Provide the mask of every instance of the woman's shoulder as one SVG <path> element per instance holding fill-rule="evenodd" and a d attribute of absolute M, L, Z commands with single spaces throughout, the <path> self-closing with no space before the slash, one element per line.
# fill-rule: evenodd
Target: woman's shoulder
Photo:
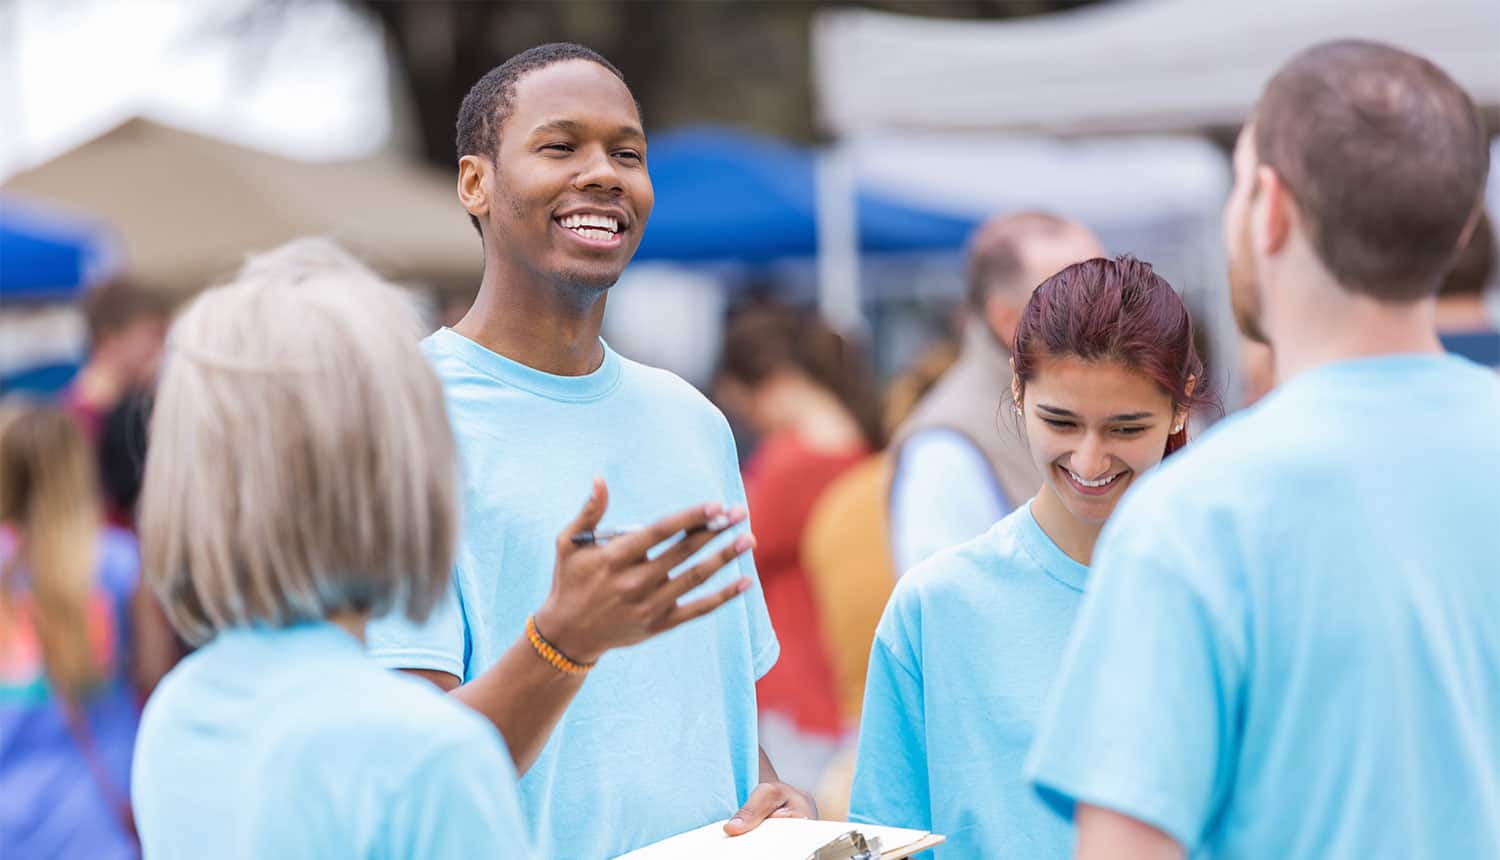
<path fill-rule="evenodd" d="M 1015 573 L 1026 560 L 1017 540 L 1014 514 L 1001 520 L 983 533 L 964 542 L 940 551 L 915 566 L 899 579 L 892 601 L 929 604 L 954 600 L 966 600 L 973 589 L 992 589 L 997 578 L 1003 579 Z"/>

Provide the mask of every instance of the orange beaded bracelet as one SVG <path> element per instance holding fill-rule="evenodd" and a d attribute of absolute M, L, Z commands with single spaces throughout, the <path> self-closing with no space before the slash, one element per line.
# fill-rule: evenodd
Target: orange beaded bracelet
<path fill-rule="evenodd" d="M 534 615 L 527 619 L 526 632 L 528 640 L 538 655 L 550 665 L 564 674 L 575 675 L 585 674 L 593 668 L 596 663 L 581 663 L 568 658 L 546 640 L 539 632 L 536 626 Z"/>

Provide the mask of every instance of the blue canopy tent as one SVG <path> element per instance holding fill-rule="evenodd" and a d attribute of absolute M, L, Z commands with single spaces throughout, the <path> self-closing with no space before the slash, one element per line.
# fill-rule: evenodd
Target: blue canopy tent
<path fill-rule="evenodd" d="M 718 128 L 704 127 L 671 131 L 652 138 L 648 159 L 657 202 L 635 259 L 692 262 L 731 261 L 758 263 L 792 257 L 813 257 L 819 252 L 817 206 L 818 157 L 813 151 L 768 138 Z M 860 250 L 867 253 L 950 250 L 960 247 L 976 223 L 967 218 L 916 207 L 876 194 L 855 192 L 855 210 Z"/>
<path fill-rule="evenodd" d="M 60 389 L 76 370 L 84 348 L 82 326 L 74 304 L 86 288 L 108 274 L 115 258 L 108 239 L 102 228 L 8 196 L 0 198 L 0 333 L 4 342 L 0 354 L 0 392 L 27 391 L 46 394 Z"/>
<path fill-rule="evenodd" d="M 67 301 L 75 299 L 88 284 L 96 280 L 109 263 L 108 243 L 103 232 L 98 226 L 64 217 L 13 197 L 3 196 L 0 200 L 0 301 L 5 304 Z"/>

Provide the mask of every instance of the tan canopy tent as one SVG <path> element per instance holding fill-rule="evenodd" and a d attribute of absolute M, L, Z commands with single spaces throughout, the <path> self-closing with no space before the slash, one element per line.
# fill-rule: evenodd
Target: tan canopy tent
<path fill-rule="evenodd" d="M 418 166 L 388 155 L 340 163 L 307 163 L 267 154 L 141 119 L 132 119 L 92 140 L 4 183 L 3 191 L 53 202 L 102 219 L 114 229 L 122 246 L 125 271 L 145 287 L 180 293 L 195 291 L 232 273 L 248 252 L 270 248 L 297 236 L 320 235 L 336 239 L 395 280 L 446 292 L 472 291 L 478 284 L 483 262 L 480 243 L 456 198 L 454 177 L 447 172 Z"/>

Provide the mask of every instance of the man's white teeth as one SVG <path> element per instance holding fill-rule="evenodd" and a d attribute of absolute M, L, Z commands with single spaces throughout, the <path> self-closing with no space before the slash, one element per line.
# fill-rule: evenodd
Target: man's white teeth
<path fill-rule="evenodd" d="M 1096 480 L 1086 480 L 1071 470 L 1067 470 L 1069 475 L 1082 486 L 1093 488 L 1097 488 L 1102 487 L 1112 482 L 1119 477 L 1120 473 Z"/>
<path fill-rule="evenodd" d="M 574 229 L 589 238 L 605 238 L 619 231 L 618 220 L 611 216 L 592 214 L 574 214 L 559 219 L 560 225 L 568 229 Z M 603 236 L 593 235 L 603 232 Z"/>

